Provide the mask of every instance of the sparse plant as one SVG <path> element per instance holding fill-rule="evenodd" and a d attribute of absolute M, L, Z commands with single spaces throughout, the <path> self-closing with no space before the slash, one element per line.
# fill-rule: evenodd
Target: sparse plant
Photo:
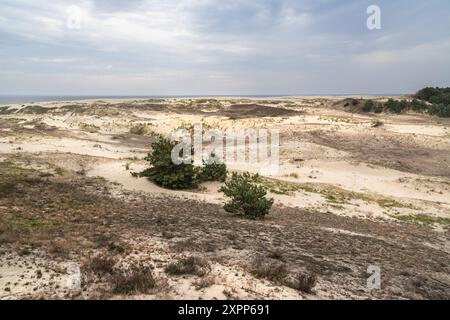
<path fill-rule="evenodd" d="M 265 258 L 261 256 L 257 256 L 252 263 L 250 269 L 250 273 L 257 278 L 266 279 L 273 282 L 282 283 L 285 277 L 287 276 L 288 272 L 285 264 L 281 262 L 277 261 L 273 261 Z"/>
<path fill-rule="evenodd" d="M 293 178 L 298 179 L 299 177 L 298 173 L 293 172 L 295 173 L 291 173 L 290 172 L 289 177 Z"/>
<path fill-rule="evenodd" d="M 191 256 L 180 260 L 176 262 L 172 262 L 165 267 L 165 273 L 172 275 L 182 275 L 187 274 L 200 276 L 204 276 L 210 269 L 209 263 L 205 260 L 199 257 Z"/>
<path fill-rule="evenodd" d="M 274 202 L 273 198 L 266 198 L 267 192 L 266 188 L 255 182 L 258 177 L 254 176 L 247 172 L 243 173 L 244 174 L 233 173 L 231 179 L 225 182 L 225 185 L 221 187 L 219 191 L 223 193 L 232 200 L 224 205 L 224 209 L 228 212 L 235 213 L 249 219 L 253 219 L 262 218 L 267 215 Z"/>
<path fill-rule="evenodd" d="M 156 281 L 154 277 L 153 273 L 150 267 L 144 267 L 132 266 L 128 270 L 118 273 L 114 274 L 112 281 L 114 294 L 130 294 L 137 293 L 146 294 L 150 293 L 152 289 L 154 289 L 156 285 Z"/>
<path fill-rule="evenodd" d="M 204 165 L 201 169 L 199 173 L 199 180 L 204 181 L 217 181 L 224 182 L 227 177 L 227 170 L 226 166 L 221 159 L 217 158 L 213 152 L 205 162 L 204 160 Z"/>
<path fill-rule="evenodd" d="M 101 129 L 97 126 L 92 124 L 82 123 L 80 123 L 79 128 L 84 131 L 91 133 L 95 133 L 99 131 Z"/>
<path fill-rule="evenodd" d="M 377 121 L 372 122 L 372 126 L 373 128 L 377 128 L 382 126 L 385 124 L 381 121 L 379 120 L 375 120 Z"/>
<path fill-rule="evenodd" d="M 144 124 L 135 124 L 137 125 L 132 126 L 129 131 L 131 134 L 140 135 L 144 135 L 147 131 L 147 126 Z"/>
<path fill-rule="evenodd" d="M 93 257 L 91 257 L 84 263 L 83 268 L 87 271 L 93 272 L 94 274 L 101 275 L 108 274 L 112 274 L 114 270 L 114 266 L 116 262 L 113 258 L 103 254 L 101 254 Z"/>
<path fill-rule="evenodd" d="M 317 276 L 313 274 L 308 274 L 299 272 L 292 275 L 287 276 L 284 280 L 284 284 L 289 287 L 305 293 L 311 293 L 317 282 Z"/>

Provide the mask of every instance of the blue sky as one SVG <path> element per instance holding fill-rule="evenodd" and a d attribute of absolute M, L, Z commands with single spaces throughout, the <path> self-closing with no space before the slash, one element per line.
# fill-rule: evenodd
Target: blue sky
<path fill-rule="evenodd" d="M 60 1 L 42 0 L 0 0 L 0 94 L 125 95 L 278 94 L 346 94 L 409 93 L 425 86 L 450 86 L 450 1 L 446 0 L 181 0 L 133 0 L 129 1 L 109 0 Z M 381 7 L 381 30 L 369 30 L 366 25 L 367 16 L 366 9 L 371 3 Z M 67 20 L 75 5 L 79 13 L 80 29 L 68 28 Z"/>

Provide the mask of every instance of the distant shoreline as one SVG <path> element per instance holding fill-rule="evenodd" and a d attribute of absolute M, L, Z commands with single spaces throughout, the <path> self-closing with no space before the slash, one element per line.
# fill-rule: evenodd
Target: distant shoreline
<path fill-rule="evenodd" d="M 0 95 L 0 105 L 11 104 L 24 104 L 36 102 L 58 102 L 71 101 L 94 100 L 109 100 L 113 99 L 130 100 L 135 99 L 139 100 L 144 99 L 178 99 L 201 98 L 234 98 L 232 97 L 241 98 L 282 98 L 305 97 L 362 97 L 360 96 L 369 97 L 383 96 L 390 97 L 402 96 L 406 94 L 301 94 L 287 95 L 274 94 L 270 95 L 158 95 L 138 96 L 116 95 Z"/>

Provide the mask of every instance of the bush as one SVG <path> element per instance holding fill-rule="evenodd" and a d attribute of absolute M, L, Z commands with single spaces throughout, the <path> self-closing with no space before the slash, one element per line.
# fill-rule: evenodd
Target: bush
<path fill-rule="evenodd" d="M 132 126 L 129 131 L 131 134 L 140 135 L 144 135 L 147 131 L 147 126 L 144 124 L 138 124 L 133 126 Z"/>
<path fill-rule="evenodd" d="M 415 98 L 422 100 L 423 100 L 434 103 L 439 103 L 450 104 L 450 102 L 445 103 L 445 100 L 448 99 L 450 92 L 450 87 L 444 88 L 439 88 L 427 87 L 420 90 L 415 94 Z"/>
<path fill-rule="evenodd" d="M 375 109 L 375 105 L 374 101 L 370 100 L 367 100 L 364 105 L 362 109 L 363 112 L 369 112 L 373 111 L 374 107 Z"/>
<path fill-rule="evenodd" d="M 263 218 L 264 216 L 268 214 L 270 209 L 273 204 L 273 199 L 269 198 L 268 200 L 266 197 L 267 193 L 266 189 L 255 182 L 257 176 L 253 176 L 248 172 L 241 174 L 233 173 L 231 179 L 225 182 L 225 185 L 221 187 L 219 191 L 223 192 L 228 197 L 232 200 L 224 205 L 224 209 L 228 212 L 239 214 L 246 218 L 251 219 Z"/>
<path fill-rule="evenodd" d="M 387 110 L 393 113 L 399 113 L 402 111 L 402 107 L 399 102 L 400 101 L 392 100 L 394 99 L 390 99 L 386 102 L 385 106 Z"/>
<path fill-rule="evenodd" d="M 111 274 L 114 272 L 114 266 L 116 262 L 114 259 L 105 255 L 98 255 L 93 257 L 92 257 L 87 261 L 83 264 L 83 269 L 90 271 L 98 275 Z"/>
<path fill-rule="evenodd" d="M 115 274 L 112 280 L 113 284 L 113 294 L 133 294 L 137 293 L 146 294 L 151 293 L 152 289 L 156 288 L 156 281 L 153 275 L 152 270 L 148 267 L 142 267 L 132 266 L 129 270 L 121 273 Z"/>
<path fill-rule="evenodd" d="M 252 263 L 250 267 L 250 272 L 254 277 L 262 279 L 266 279 L 273 282 L 282 283 L 287 275 L 288 275 L 288 271 L 285 264 L 278 261 L 272 261 L 268 259 L 264 259 L 262 256 L 257 256 Z"/>
<path fill-rule="evenodd" d="M 423 112 L 428 110 L 428 105 L 423 101 L 422 101 L 415 99 L 414 98 L 410 104 L 410 108 L 414 111 L 419 112 Z"/>
<path fill-rule="evenodd" d="M 158 140 L 152 145 L 153 151 L 144 159 L 148 161 L 151 167 L 139 173 L 133 173 L 134 176 L 147 177 L 156 184 L 162 187 L 170 189 L 189 189 L 196 188 L 198 185 L 197 175 L 198 171 L 192 164 L 188 164 L 182 163 L 177 165 L 173 163 L 171 155 L 173 148 L 179 143 L 173 142 L 160 136 Z"/>
<path fill-rule="evenodd" d="M 317 276 L 313 274 L 297 273 L 287 277 L 284 281 L 284 284 L 289 287 L 305 293 L 311 293 L 317 282 Z"/>
<path fill-rule="evenodd" d="M 215 155 L 211 154 L 207 161 L 204 161 L 204 167 L 200 170 L 198 178 L 201 181 L 216 181 L 225 182 L 227 175 L 227 169 L 225 164 L 219 159 L 215 159 Z"/>
<path fill-rule="evenodd" d="M 172 275 L 183 275 L 188 274 L 192 275 L 203 276 L 210 271 L 210 267 L 208 262 L 203 259 L 198 257 L 190 256 L 190 257 L 171 263 L 165 267 L 165 273 Z"/>
<path fill-rule="evenodd" d="M 439 104 L 436 104 L 432 105 L 429 111 L 429 112 L 431 115 L 435 115 L 439 117 L 450 117 L 450 105 Z"/>

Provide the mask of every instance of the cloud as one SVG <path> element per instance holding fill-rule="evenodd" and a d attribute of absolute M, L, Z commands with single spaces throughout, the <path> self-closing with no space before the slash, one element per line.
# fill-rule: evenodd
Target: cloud
<path fill-rule="evenodd" d="M 414 85 L 433 81 L 446 86 L 450 81 L 450 74 L 444 75 L 450 63 L 449 35 L 450 21 L 444 17 L 450 6 L 447 0 L 390 1 L 382 0 L 378 1 L 382 11 L 382 30 L 373 32 L 366 29 L 366 9 L 370 1 L 365 1 L 247 0 L 224 1 L 212 0 L 135 0 L 131 1 L 105 0 L 86 0 L 76 2 L 81 28 L 67 28 L 74 1 L 26 0 L 5 0 L 0 3 L 0 69 L 12 71 L 0 79 L 2 94 L 20 90 L 32 93 L 47 93 L 54 90 L 65 93 L 82 94 L 87 92 L 149 94 L 169 93 L 201 94 L 327 93 L 351 93 L 362 90 L 384 92 L 415 90 Z M 24 76 L 34 80 L 40 78 L 39 88 Z M 428 70 L 421 74 L 410 70 Z M 20 72 L 23 77 L 16 77 L 14 72 Z"/>

